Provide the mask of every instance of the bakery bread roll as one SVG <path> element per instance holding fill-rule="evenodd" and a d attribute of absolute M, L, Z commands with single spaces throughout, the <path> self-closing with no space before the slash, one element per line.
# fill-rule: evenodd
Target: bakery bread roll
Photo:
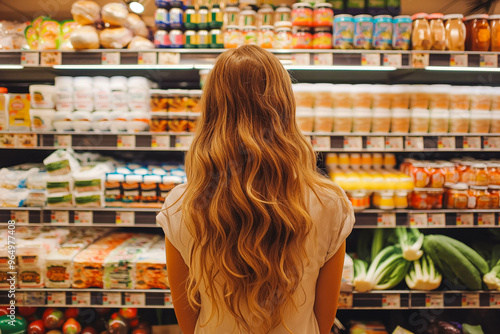
<path fill-rule="evenodd" d="M 130 29 L 133 33 L 135 36 L 139 36 L 147 38 L 149 35 L 149 31 L 145 23 L 137 14 L 131 13 L 127 15 L 127 18 L 126 27 Z"/>
<path fill-rule="evenodd" d="M 79 0 L 74 2 L 71 9 L 71 13 L 74 19 L 78 24 L 83 25 L 88 25 L 93 24 L 100 19 L 100 6 L 96 2 L 89 0 Z"/>
<path fill-rule="evenodd" d="M 135 36 L 132 40 L 128 46 L 128 49 L 135 50 L 144 50 L 155 49 L 155 47 L 154 43 L 147 39 L 143 37 L 139 36 Z"/>
<path fill-rule="evenodd" d="M 70 41 L 74 49 L 99 49 L 99 36 L 94 26 L 90 25 L 78 26 L 72 33 L 71 32 Z"/>
<path fill-rule="evenodd" d="M 122 3 L 114 2 L 116 3 L 109 3 L 103 6 L 101 13 L 103 21 L 111 26 L 124 26 L 127 21 L 127 17 L 129 13 L 126 5 Z"/>
<path fill-rule="evenodd" d="M 100 39 L 101 45 L 105 48 L 112 49 L 110 48 L 119 49 L 126 47 L 129 44 L 133 37 L 132 33 L 129 29 L 122 27 L 116 28 L 107 28 L 101 31 L 100 35 Z"/>

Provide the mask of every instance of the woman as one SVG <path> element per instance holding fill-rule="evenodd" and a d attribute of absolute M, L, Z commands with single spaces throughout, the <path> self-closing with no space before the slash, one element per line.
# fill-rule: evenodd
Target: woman
<path fill-rule="evenodd" d="M 185 159 L 188 183 L 172 189 L 157 220 L 166 234 L 167 269 L 176 315 L 183 333 L 287 333 L 304 334 L 329 333 L 335 318 L 345 252 L 345 240 L 351 231 L 354 221 L 353 210 L 343 191 L 316 171 L 316 157 L 310 144 L 297 127 L 295 116 L 295 104 L 289 75 L 275 56 L 257 46 L 243 46 L 220 55 L 206 81 L 201 103 L 202 111 L 195 138 Z"/>

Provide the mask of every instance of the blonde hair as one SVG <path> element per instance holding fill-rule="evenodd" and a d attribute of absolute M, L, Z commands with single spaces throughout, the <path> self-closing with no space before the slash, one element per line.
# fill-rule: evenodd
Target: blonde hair
<path fill-rule="evenodd" d="M 299 131 L 295 117 L 295 104 L 290 77 L 277 58 L 260 47 L 250 45 L 227 51 L 219 56 L 205 83 L 201 104 L 202 110 L 195 137 L 186 157 L 187 188 L 184 193 L 181 208 L 184 221 L 194 240 L 189 259 L 190 273 L 187 290 L 192 308 L 201 307 L 197 293 L 202 285 L 212 306 L 211 320 L 225 306 L 233 317 L 240 331 L 265 333 L 281 325 L 288 329 L 283 319 L 288 307 L 297 307 L 292 297 L 301 282 L 306 261 L 305 240 L 314 227 L 305 203 L 305 195 L 308 188 L 315 192 L 319 186 L 339 195 L 339 188 L 316 171 L 316 157 L 310 143 Z"/>

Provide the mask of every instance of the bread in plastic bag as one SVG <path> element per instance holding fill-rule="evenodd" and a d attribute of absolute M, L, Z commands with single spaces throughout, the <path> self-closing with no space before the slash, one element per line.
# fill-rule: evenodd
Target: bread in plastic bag
<path fill-rule="evenodd" d="M 137 14 L 131 13 L 127 16 L 126 24 L 125 26 L 131 30 L 135 36 L 139 36 L 147 38 L 149 35 L 149 31 L 145 23 Z"/>
<path fill-rule="evenodd" d="M 94 24 L 96 22 L 100 19 L 100 6 L 96 2 L 89 0 L 79 0 L 74 2 L 71 9 L 71 14 L 73 15 L 73 19 L 79 24 L 84 25 Z"/>
<path fill-rule="evenodd" d="M 101 31 L 100 36 L 100 40 L 101 44 L 104 48 L 113 49 L 120 49 L 125 47 L 129 44 L 133 37 L 132 33 L 129 29 L 122 27 L 117 28 L 107 28 Z"/>
<path fill-rule="evenodd" d="M 99 43 L 99 36 L 94 26 L 89 25 L 85 25 L 77 28 L 71 33 L 70 41 L 74 49 L 98 49 L 100 44 Z"/>
<path fill-rule="evenodd" d="M 128 46 L 128 49 L 135 50 L 144 50 L 155 49 L 155 47 L 154 43 L 149 40 L 145 38 L 140 36 L 135 36 L 132 40 Z"/>
<path fill-rule="evenodd" d="M 101 11 L 101 15 L 104 23 L 106 23 L 112 26 L 124 26 L 127 21 L 127 17 L 129 13 L 126 5 L 122 3 L 115 2 L 113 3 L 109 3 L 103 6 Z"/>

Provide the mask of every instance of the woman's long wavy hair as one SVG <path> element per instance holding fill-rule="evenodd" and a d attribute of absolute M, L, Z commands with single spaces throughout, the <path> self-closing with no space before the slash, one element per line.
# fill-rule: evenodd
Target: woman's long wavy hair
<path fill-rule="evenodd" d="M 301 133 L 295 119 L 295 103 L 290 77 L 278 59 L 270 53 L 257 46 L 243 46 L 223 53 L 219 56 L 205 83 L 201 102 L 202 110 L 196 134 L 186 158 L 187 185 L 181 207 L 183 219 L 194 239 L 193 246 L 190 250 L 190 274 L 188 282 L 188 295 L 192 308 L 201 306 L 197 293 L 202 284 L 212 305 L 211 319 L 221 311 L 221 305 L 225 306 L 234 318 L 239 330 L 255 333 L 266 333 L 284 323 L 284 314 L 288 307 L 297 307 L 292 296 L 299 286 L 307 259 L 305 240 L 314 227 L 305 203 L 306 191 L 325 188 L 338 193 L 338 187 L 317 172 L 315 155 L 311 145 Z"/>

